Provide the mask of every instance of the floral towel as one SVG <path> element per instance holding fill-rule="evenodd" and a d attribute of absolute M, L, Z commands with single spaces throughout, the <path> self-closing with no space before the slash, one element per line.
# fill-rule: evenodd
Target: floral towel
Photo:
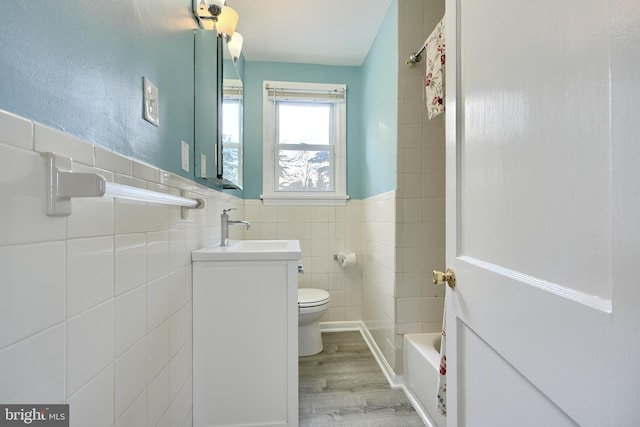
<path fill-rule="evenodd" d="M 428 118 L 431 120 L 445 111 L 444 97 L 445 57 L 445 26 L 443 18 L 429 36 L 425 42 L 426 58 L 426 71 L 425 86 Z"/>
<path fill-rule="evenodd" d="M 440 351 L 441 358 L 440 362 L 438 387 L 437 396 L 437 407 L 439 411 L 442 415 L 446 416 L 447 413 L 446 404 L 446 338 L 445 321 L 446 313 L 443 317 L 443 324 Z"/>

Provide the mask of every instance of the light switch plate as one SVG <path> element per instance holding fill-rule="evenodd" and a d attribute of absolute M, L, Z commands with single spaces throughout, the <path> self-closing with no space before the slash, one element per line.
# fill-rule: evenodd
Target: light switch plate
<path fill-rule="evenodd" d="M 207 166 L 206 162 L 207 162 L 206 156 L 205 154 L 201 154 L 200 159 L 200 176 L 204 178 L 208 177 L 207 176 Z"/>
<path fill-rule="evenodd" d="M 158 89 L 150 80 L 143 76 L 143 91 L 144 113 L 144 118 L 155 126 L 159 126 L 158 109 Z"/>
<path fill-rule="evenodd" d="M 189 172 L 189 144 L 182 140 L 181 145 L 181 165 L 182 169 L 186 172 Z"/>

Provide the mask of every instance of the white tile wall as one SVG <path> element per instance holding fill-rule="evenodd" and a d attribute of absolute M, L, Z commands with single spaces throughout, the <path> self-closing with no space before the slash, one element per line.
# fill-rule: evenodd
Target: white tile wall
<path fill-rule="evenodd" d="M 2 129 L 2 133 L 0 136 L 0 143 L 11 145 L 26 150 L 31 151 L 33 147 L 33 123 L 30 121 L 4 111 L 0 111 L 0 129 Z"/>
<path fill-rule="evenodd" d="M 1 247 L 0 252 L 0 271 L 2 271 L 2 280 L 0 284 L 0 322 L 3 326 L 0 330 L 0 348 L 4 347 L 59 323 L 64 320 L 65 274 L 65 265 L 64 242 L 47 242 L 46 243 Z M 35 262 L 38 268 L 33 268 Z"/>
<path fill-rule="evenodd" d="M 147 306 L 146 291 L 146 286 L 140 286 L 115 298 L 115 356 L 117 357 L 147 335 L 147 317 L 146 310 Z"/>
<path fill-rule="evenodd" d="M 95 160 L 95 166 L 102 169 L 127 176 L 133 176 L 133 161 L 103 148 L 98 146 L 94 146 Z"/>
<path fill-rule="evenodd" d="M 0 180 L 3 184 L 0 188 L 0 196 L 3 200 L 0 204 L 0 215 L 3 219 L 0 223 L 0 235 L 5 244 L 37 243 L 64 239 L 66 231 L 66 221 L 61 218 L 49 217 L 41 214 L 46 207 L 42 193 L 44 186 L 44 163 L 42 157 L 37 153 L 14 148 L 8 145 L 0 144 Z M 1 127 L 0 133 L 5 132 Z"/>
<path fill-rule="evenodd" d="M 8 403 L 71 403 L 71 426 L 144 426 L 148 425 L 191 426 L 191 277 L 190 254 L 192 250 L 217 241 L 219 237 L 219 212 L 222 207 L 236 207 L 238 216 L 244 216 L 242 200 L 200 186 L 190 181 L 92 145 L 76 138 L 0 110 L 0 237 L 0 352 L 0 401 Z M 45 213 L 44 161 L 41 150 L 51 150 L 72 157 L 74 171 L 100 173 L 108 180 L 179 195 L 181 189 L 206 200 L 206 209 L 191 212 L 187 221 L 181 218 L 179 208 L 106 198 L 73 199 L 73 214 L 68 217 L 48 217 Z"/>
<path fill-rule="evenodd" d="M 147 381 L 150 382 L 166 367 L 167 367 L 171 358 L 170 343 L 170 335 L 171 331 L 170 326 L 170 322 L 166 321 L 147 335 Z"/>
<path fill-rule="evenodd" d="M 245 200 L 245 214 L 243 218 L 251 222 L 252 226 L 251 230 L 245 232 L 245 237 L 251 239 L 293 239 L 300 240 L 302 252 L 302 263 L 305 269 L 305 274 L 299 276 L 299 286 L 319 288 L 329 291 L 331 298 L 329 309 L 321 321 L 325 322 L 336 321 L 352 321 L 361 319 L 362 271 L 362 259 L 355 267 L 344 269 L 333 259 L 333 254 L 342 251 L 355 252 L 357 256 L 361 256 L 360 201 L 351 199 L 344 207 L 276 206 L 263 206 L 260 200 Z"/>
<path fill-rule="evenodd" d="M 111 364 L 105 370 L 100 373 L 67 399 L 67 401 L 73 410 L 72 416 L 73 424 L 80 426 L 111 427 L 113 424 L 114 402 L 114 370 Z"/>
<path fill-rule="evenodd" d="M 52 152 L 72 158 L 74 162 L 81 163 L 86 165 L 93 166 L 95 162 L 94 157 L 94 148 L 92 144 L 88 144 L 78 138 L 75 137 L 58 130 L 50 128 L 38 123 L 34 123 L 34 150 L 39 153 Z"/>
<path fill-rule="evenodd" d="M 151 281 L 157 279 L 167 276 L 170 272 L 170 254 L 169 233 L 168 229 L 163 231 L 147 232 L 147 246 L 146 253 L 147 259 L 146 263 L 147 267 L 147 281 Z"/>
<path fill-rule="evenodd" d="M 147 385 L 146 370 L 147 351 L 146 338 L 144 338 L 137 343 L 115 360 L 115 415 L 117 419 L 125 412 L 146 389 Z"/>
<path fill-rule="evenodd" d="M 148 425 L 156 426 L 161 419 L 169 409 L 171 403 L 170 396 L 170 383 L 169 368 L 167 365 L 149 385 L 148 390 L 148 402 L 147 415 Z"/>
<path fill-rule="evenodd" d="M 192 349 L 191 338 L 181 348 L 171 360 L 169 365 L 170 373 L 170 394 L 172 401 L 183 392 L 183 388 L 187 382 L 191 374 Z M 186 408 L 179 408 L 181 413 L 183 409 L 186 410 Z"/>
<path fill-rule="evenodd" d="M 362 201 L 363 277 L 362 312 L 363 320 L 389 364 L 397 373 L 401 372 L 402 333 L 436 331 L 441 328 L 445 289 L 433 287 L 430 282 L 430 270 L 444 268 L 444 121 L 442 116 L 432 122 L 427 119 L 423 97 L 424 67 L 406 68 L 405 59 L 420 46 L 444 14 L 444 2 L 440 0 L 399 0 L 398 69 L 398 185 L 395 192 Z"/>
<path fill-rule="evenodd" d="M 66 291 L 67 299 L 67 317 L 70 317 L 108 300 L 113 299 L 114 295 L 114 252 L 112 236 L 99 237 L 82 239 L 68 239 L 67 244 L 67 287 Z"/>
<path fill-rule="evenodd" d="M 395 370 L 395 349 L 393 345 L 396 319 L 396 310 L 394 292 L 395 277 L 396 239 L 396 192 L 391 192 L 372 197 L 362 201 L 362 238 L 363 244 L 364 266 L 362 284 L 362 319 L 390 366 Z"/>
<path fill-rule="evenodd" d="M 141 393 L 133 403 L 115 423 L 115 427 L 130 427 L 147 426 L 147 391 Z M 181 424 L 171 424 L 177 426 Z"/>
<path fill-rule="evenodd" d="M 141 233 L 135 234 L 127 234 L 115 235 L 115 294 L 119 295 L 146 283 L 146 258 L 146 234 Z"/>
<path fill-rule="evenodd" d="M 67 396 L 73 394 L 83 385 L 99 373 L 113 361 L 115 352 L 114 335 L 114 302 L 111 300 L 67 320 L 67 352 L 66 356 L 67 388 Z"/>
<path fill-rule="evenodd" d="M 73 212 L 75 213 L 67 218 L 67 238 L 73 238 L 103 236 L 112 236 L 114 232 L 114 199 L 110 198 L 78 198 L 73 201 Z M 113 173 L 103 170 L 78 164 L 74 167 L 74 171 L 85 173 L 98 173 L 105 177 L 109 181 L 113 181 Z"/>
<path fill-rule="evenodd" d="M 400 63 L 399 68 L 399 126 L 398 139 L 399 149 L 398 210 L 402 211 L 398 218 L 398 246 L 396 294 L 396 335 L 395 339 L 396 355 L 400 354 L 402 343 L 400 335 L 410 332 L 424 332 L 439 331 L 441 327 L 444 301 L 444 288 L 431 285 L 431 270 L 444 268 L 445 228 L 444 207 L 445 143 L 444 122 L 442 115 L 434 120 L 428 120 L 425 107 L 423 86 L 424 67 L 409 68 Z M 407 0 L 399 2 L 399 49 L 401 58 L 405 58 L 421 45 L 444 14 L 444 2 L 440 0 Z M 402 366 L 395 366 L 398 371 L 402 371 Z"/>
<path fill-rule="evenodd" d="M 23 404 L 27 402 L 63 402 L 65 398 L 65 332 L 63 324 L 58 324 L 30 337 L 24 339 L 13 345 L 3 348 L 0 352 L 0 368 L 2 379 L 0 383 L 0 401 L 8 403 Z"/>

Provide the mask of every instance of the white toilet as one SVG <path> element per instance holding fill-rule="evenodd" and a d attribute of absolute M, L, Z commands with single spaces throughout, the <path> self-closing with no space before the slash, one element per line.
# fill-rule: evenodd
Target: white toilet
<path fill-rule="evenodd" d="M 319 289 L 309 288 L 300 288 L 298 291 L 298 299 L 299 313 L 298 318 L 299 356 L 308 356 L 316 354 L 323 350 L 319 321 L 329 307 L 330 295 L 327 291 Z"/>

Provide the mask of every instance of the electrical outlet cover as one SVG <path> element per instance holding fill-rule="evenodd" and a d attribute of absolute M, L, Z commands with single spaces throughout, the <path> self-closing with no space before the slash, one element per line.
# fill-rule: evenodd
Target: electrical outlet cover
<path fill-rule="evenodd" d="M 201 154 L 200 159 L 200 173 L 201 177 L 206 178 L 207 176 L 207 166 L 206 162 L 207 162 L 206 156 L 205 154 Z"/>
<path fill-rule="evenodd" d="M 144 118 L 155 126 L 159 126 L 158 109 L 158 89 L 150 80 L 143 76 L 143 90 L 144 112 Z"/>
<path fill-rule="evenodd" d="M 185 141 L 181 141 L 181 165 L 182 169 L 186 172 L 189 172 L 189 145 Z"/>

